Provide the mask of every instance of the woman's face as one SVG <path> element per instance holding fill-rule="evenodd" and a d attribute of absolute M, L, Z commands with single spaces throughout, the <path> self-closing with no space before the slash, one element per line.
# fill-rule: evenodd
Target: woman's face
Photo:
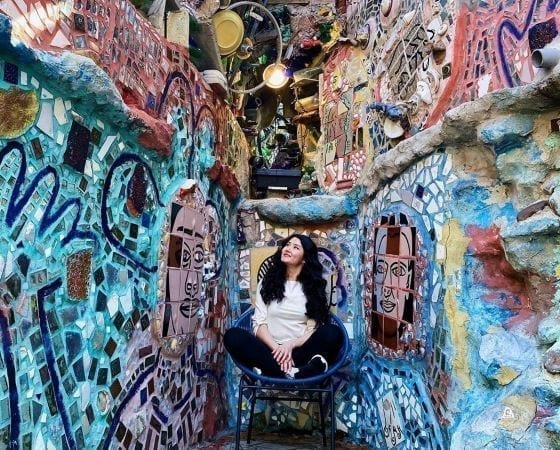
<path fill-rule="evenodd" d="M 389 229 L 381 227 L 377 231 L 374 244 L 375 252 L 374 271 L 376 310 L 395 320 L 402 320 L 405 304 L 410 295 L 413 276 L 412 267 L 409 262 L 410 257 L 414 256 L 412 246 L 412 233 L 410 227 L 391 228 L 392 236 L 389 236 Z"/>
<path fill-rule="evenodd" d="M 289 266 L 300 266 L 303 264 L 304 256 L 304 251 L 300 239 L 296 237 L 292 237 L 282 249 L 281 252 L 281 261 L 285 264 Z"/>

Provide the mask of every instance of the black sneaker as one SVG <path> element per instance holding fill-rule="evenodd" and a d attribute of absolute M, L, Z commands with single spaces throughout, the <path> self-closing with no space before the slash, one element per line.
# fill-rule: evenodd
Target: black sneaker
<path fill-rule="evenodd" d="M 323 356 L 319 355 L 314 355 L 309 361 L 308 363 L 301 367 L 299 369 L 294 375 L 295 379 L 309 378 L 318 375 L 327 371 L 328 367 L 327 362 Z"/>

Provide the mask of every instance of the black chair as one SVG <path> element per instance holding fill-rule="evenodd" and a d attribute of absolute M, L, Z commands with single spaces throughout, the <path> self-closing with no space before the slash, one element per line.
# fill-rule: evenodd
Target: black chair
<path fill-rule="evenodd" d="M 243 393 L 249 391 L 250 407 L 250 412 L 247 433 L 247 443 L 250 444 L 255 404 L 257 399 L 266 400 L 304 400 L 318 403 L 321 423 L 321 429 L 323 441 L 323 447 L 327 445 L 326 440 L 323 397 L 325 393 L 330 401 L 331 425 L 330 435 L 331 449 L 335 449 L 335 434 L 336 426 L 334 396 L 335 390 L 332 377 L 346 361 L 350 348 L 349 337 L 343 324 L 337 316 L 331 313 L 330 318 L 331 323 L 339 327 L 343 334 L 343 344 L 335 361 L 331 364 L 326 372 L 319 375 L 303 379 L 274 378 L 261 375 L 232 358 L 233 362 L 242 372 L 239 385 L 235 449 L 239 449 L 240 441 L 242 405 Z M 251 308 L 241 315 L 233 325 L 252 332 L 252 316 L 255 309 Z M 298 391 L 297 395 L 287 395 L 291 392 Z"/>

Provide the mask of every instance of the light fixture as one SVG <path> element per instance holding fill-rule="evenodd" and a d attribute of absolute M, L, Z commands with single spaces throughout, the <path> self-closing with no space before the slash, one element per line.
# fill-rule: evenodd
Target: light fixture
<path fill-rule="evenodd" d="M 274 63 L 267 66 L 264 70 L 263 75 L 263 79 L 266 85 L 271 88 L 276 89 L 281 88 L 287 84 L 289 78 L 286 74 L 286 66 L 280 63 Z"/>

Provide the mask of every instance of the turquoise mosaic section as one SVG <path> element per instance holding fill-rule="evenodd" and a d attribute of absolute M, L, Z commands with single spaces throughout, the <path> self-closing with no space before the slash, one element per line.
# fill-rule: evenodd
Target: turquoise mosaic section
<path fill-rule="evenodd" d="M 13 109 L 29 113 L 31 120 L 27 127 L 0 125 L 0 330 L 2 334 L 0 360 L 0 448 L 40 449 L 127 448 L 184 448 L 214 434 L 223 424 L 225 401 L 219 375 L 223 373 L 223 347 L 219 337 L 224 331 L 228 296 L 221 277 L 225 275 L 222 260 L 231 230 L 227 222 L 229 206 L 222 192 L 202 176 L 213 156 L 213 115 L 205 115 L 199 132 L 188 112 L 176 107 L 168 116 L 176 128 L 171 156 L 162 158 L 138 146 L 135 137 L 109 121 L 90 113 L 90 107 L 64 99 L 64 86 L 58 91 L 22 66 L 0 60 L 0 94 L 16 93 Z M 196 330 L 179 355 L 167 356 L 153 330 L 161 283 L 157 273 L 158 257 L 168 252 L 164 236 L 170 199 L 190 177 L 200 188 L 202 219 L 214 231 L 204 250 L 205 273 Z M 32 100 L 26 111 L 21 102 L 34 96 L 38 104 L 34 113 Z M 204 148 L 196 159 L 197 144 Z"/>
<path fill-rule="evenodd" d="M 442 303 L 444 292 L 443 269 L 441 263 L 445 257 L 445 248 L 440 244 L 444 225 L 450 216 L 447 206 L 449 200 L 447 186 L 454 182 L 451 159 L 447 154 L 435 154 L 419 162 L 385 187 L 365 206 L 361 220 L 363 230 L 364 256 L 373 244 L 370 232 L 381 217 L 405 217 L 408 224 L 415 226 L 417 237 L 416 279 L 420 282 L 416 285 L 417 295 L 414 320 L 412 327 L 412 338 L 418 343 L 405 352 L 395 351 L 380 344 L 371 338 L 368 320 L 371 321 L 371 299 L 367 297 L 371 290 L 361 289 L 364 307 L 362 312 L 365 332 L 364 338 L 356 343 L 363 355 L 359 363 L 356 397 L 360 403 L 361 415 L 355 437 L 366 442 L 373 448 L 424 448 L 441 449 L 446 448 L 448 439 L 442 426 L 448 413 L 446 402 L 446 390 L 449 385 L 449 360 L 444 355 L 449 352 L 449 343 L 446 337 Z M 364 286 L 372 281 L 374 266 L 366 259 L 364 263 Z M 380 430 L 372 434 L 365 430 Z M 353 414 L 349 408 L 347 415 Z"/>

